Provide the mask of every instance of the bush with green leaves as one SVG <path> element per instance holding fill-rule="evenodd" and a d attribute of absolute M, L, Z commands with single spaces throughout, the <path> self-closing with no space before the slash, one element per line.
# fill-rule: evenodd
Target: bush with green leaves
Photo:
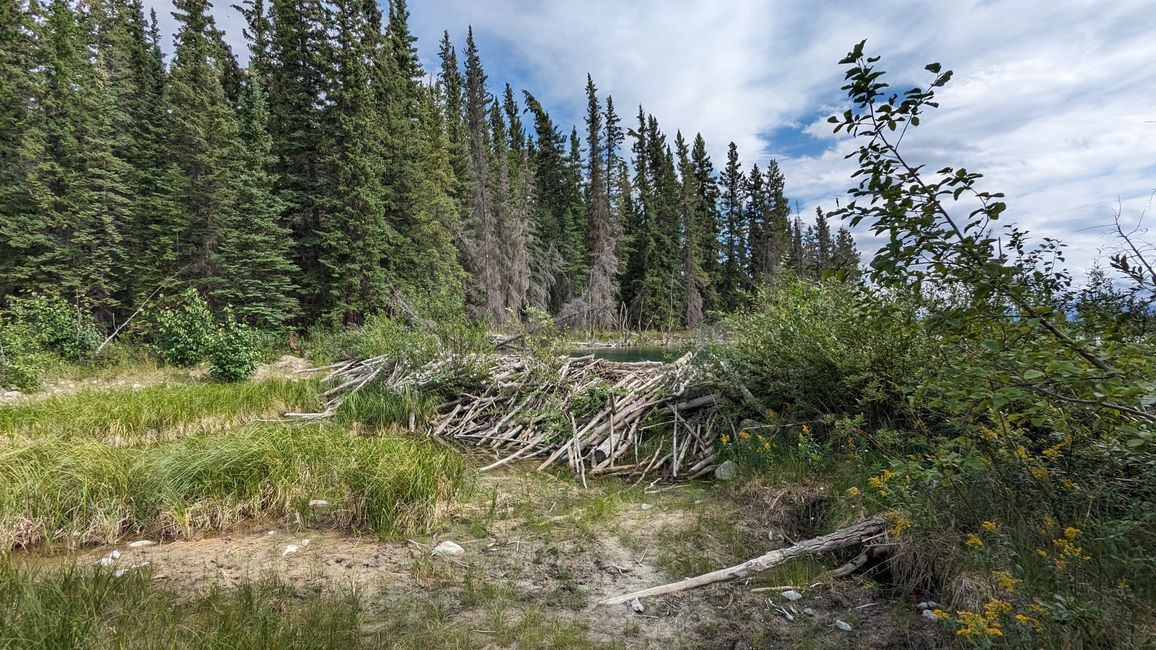
<path fill-rule="evenodd" d="M 35 295 L 25 298 L 9 298 L 4 319 L 27 340 L 29 346 L 67 361 L 76 362 L 88 359 L 103 340 L 87 309 L 74 308 L 59 296 Z"/>
<path fill-rule="evenodd" d="M 223 325 L 214 333 L 208 347 L 207 353 L 211 376 L 216 380 L 228 382 L 237 382 L 248 378 L 256 371 L 260 355 L 259 350 L 259 338 L 256 332 L 248 326 L 235 320 L 230 313 Z"/>
<path fill-rule="evenodd" d="M 22 331 L 0 320 L 0 389 L 12 388 L 27 391 L 36 389 L 40 384 L 44 369 L 48 362 L 47 354 L 41 353 Z"/>
<path fill-rule="evenodd" d="M 213 314 L 203 297 L 191 287 L 166 306 L 155 310 L 151 315 L 151 338 L 154 349 L 165 362 L 180 367 L 190 367 L 205 360 L 216 335 L 216 326 Z"/>
<path fill-rule="evenodd" d="M 850 108 L 829 121 L 856 138 L 857 185 L 838 215 L 888 238 L 871 261 L 871 285 L 917 304 L 919 319 L 899 318 L 897 326 L 923 332 L 925 349 L 912 349 L 926 367 L 910 377 L 909 403 L 920 406 L 907 437 L 882 438 L 870 425 L 852 435 L 857 447 L 873 450 L 855 463 L 874 474 L 847 492 L 870 509 L 891 511 L 895 534 L 907 540 L 908 554 L 891 568 L 892 576 L 920 589 L 937 589 L 953 608 L 939 617 L 958 637 L 986 646 L 998 640 L 1024 646 L 1133 647 L 1156 627 L 1149 605 L 1156 596 L 1156 380 L 1156 344 L 1148 323 L 1156 289 L 1149 247 L 1121 228 L 1122 252 L 1111 263 L 1132 284 L 1109 314 L 1087 301 L 1082 309 L 1070 275 L 1061 267 L 1062 245 L 1048 238 L 1033 247 L 1022 229 L 996 225 L 1007 209 L 1002 194 L 981 190 L 979 174 L 947 166 L 932 172 L 899 145 L 935 104 L 935 90 L 949 83 L 951 72 L 931 63 L 929 84 L 898 93 L 890 89 L 876 57 L 868 57 L 861 42 L 844 59 Z M 885 301 L 867 303 L 880 314 L 893 314 Z M 1083 297 L 1107 295 L 1093 286 Z"/>

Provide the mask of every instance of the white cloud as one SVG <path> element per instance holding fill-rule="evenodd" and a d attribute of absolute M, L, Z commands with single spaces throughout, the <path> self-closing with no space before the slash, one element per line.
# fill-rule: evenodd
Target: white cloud
<path fill-rule="evenodd" d="M 1072 267 L 1087 268 L 1098 249 L 1111 243 L 1091 227 L 1108 223 L 1119 196 L 1127 213 L 1139 213 L 1156 183 L 1156 39 L 1151 38 L 1152 4 L 1145 0 L 969 0 L 929 3 L 910 0 L 810 2 L 806 0 L 638 0 L 629 4 L 610 0 L 414 0 L 412 25 L 428 67 L 432 67 L 441 30 L 448 28 L 460 48 L 468 24 L 474 27 L 493 83 L 508 82 L 530 89 L 558 114 L 580 121 L 586 72 L 591 72 L 602 93 L 612 93 L 627 125 L 641 102 L 669 134 L 703 132 L 720 167 L 728 141 L 736 141 L 746 169 L 775 155 L 785 169 L 790 195 L 799 199 L 806 215 L 817 205 L 831 206 L 850 184 L 850 164 L 841 157 L 853 145 L 831 135 L 824 116 L 841 105 L 842 70 L 836 63 L 854 43 L 866 38 L 897 86 L 924 80 L 923 63 L 939 61 L 956 72 L 953 82 L 940 93 L 941 104 L 905 142 L 910 155 L 930 165 L 964 166 L 985 174 L 984 188 L 1007 193 L 1008 217 L 1039 236 L 1055 236 L 1068 242 Z M 779 127 L 800 125 L 826 149 L 813 156 L 785 155 L 788 143 L 769 141 L 766 135 Z M 234 43 L 240 43 L 239 16 L 218 7 L 218 19 Z M 161 23 L 171 37 L 172 21 Z"/>

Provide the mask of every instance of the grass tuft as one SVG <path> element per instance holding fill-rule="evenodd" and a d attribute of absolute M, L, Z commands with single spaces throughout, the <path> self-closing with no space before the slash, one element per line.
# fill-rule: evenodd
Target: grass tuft
<path fill-rule="evenodd" d="M 114 447 L 89 438 L 54 438 L 17 442 L 0 449 L 0 549 L 54 542 L 70 544 L 111 543 L 125 535 L 165 537 L 190 536 L 194 531 L 223 529 L 245 518 L 278 518 L 307 511 L 310 499 L 324 499 L 331 504 L 327 515 L 337 527 L 371 531 L 383 536 L 425 529 L 439 519 L 448 501 L 469 485 L 473 477 L 460 455 L 425 441 L 388 436 L 356 437 L 332 424 L 252 425 L 223 435 L 197 435 L 174 442 L 140 447 Z"/>

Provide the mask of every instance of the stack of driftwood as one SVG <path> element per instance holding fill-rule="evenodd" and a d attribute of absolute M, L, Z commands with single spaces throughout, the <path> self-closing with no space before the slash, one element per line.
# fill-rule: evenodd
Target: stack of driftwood
<path fill-rule="evenodd" d="M 370 385 L 399 393 L 410 390 L 451 395 L 427 424 L 433 436 L 485 449 L 494 461 L 481 469 L 486 472 L 516 460 L 540 459 L 539 469 L 565 464 L 581 477 L 600 475 L 662 476 L 673 478 L 693 478 L 713 471 L 718 460 L 714 412 L 715 395 L 703 393 L 691 353 L 671 363 L 647 362 L 615 362 L 590 356 L 543 361 L 528 356 L 491 354 L 450 357 L 416 367 L 385 357 L 345 362 L 316 370 L 329 371 L 326 409 L 316 414 L 294 414 L 300 417 L 324 417 L 334 414 L 346 397 Z"/>

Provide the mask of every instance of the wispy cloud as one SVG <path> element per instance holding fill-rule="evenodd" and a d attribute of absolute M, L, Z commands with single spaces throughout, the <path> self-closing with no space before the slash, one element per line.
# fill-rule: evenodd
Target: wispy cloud
<path fill-rule="evenodd" d="M 423 59 L 432 70 L 440 32 L 447 28 L 460 47 L 468 24 L 473 26 L 492 81 L 530 89 L 560 118 L 580 123 L 586 72 L 592 73 L 602 93 L 611 93 L 628 121 L 641 102 L 669 134 L 702 132 L 715 156 L 721 159 L 727 143 L 735 140 L 746 167 L 776 156 L 787 174 L 788 190 L 807 213 L 816 205 L 831 206 L 850 184 L 850 164 L 842 158 L 853 144 L 832 135 L 824 117 L 841 106 L 842 71 L 836 63 L 854 43 L 866 38 L 897 86 L 921 82 L 923 64 L 938 60 L 957 74 L 940 96 L 942 105 L 905 141 L 911 156 L 932 166 L 950 164 L 985 173 L 984 188 L 1007 193 L 1010 219 L 1039 235 L 1068 241 L 1071 266 L 1086 269 L 1099 248 L 1110 243 L 1096 227 L 1108 224 L 1119 197 L 1128 213 L 1139 213 L 1156 184 L 1156 44 L 1150 1 L 967 0 L 931 3 L 892 0 L 865 4 L 848 0 L 818 3 L 801 0 L 641 0 L 629 3 L 606 0 L 540 2 L 536 0 L 425 0 L 410 5 Z M 234 43 L 240 43 L 239 17 L 221 7 L 216 15 Z"/>

